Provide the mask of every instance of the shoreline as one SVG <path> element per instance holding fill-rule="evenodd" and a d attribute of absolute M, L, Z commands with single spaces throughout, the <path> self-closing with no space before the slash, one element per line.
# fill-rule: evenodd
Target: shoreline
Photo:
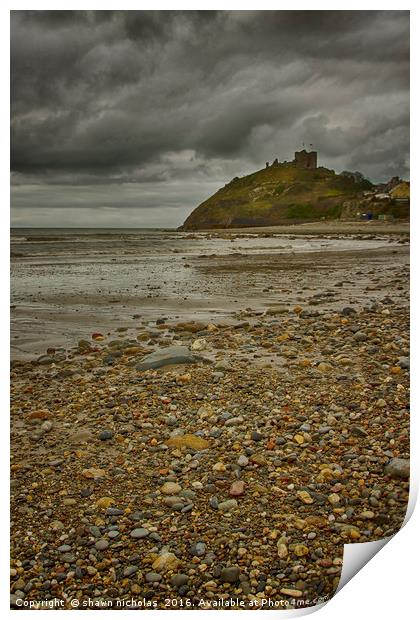
<path fill-rule="evenodd" d="M 184 234 L 205 233 L 232 233 L 236 234 L 245 233 L 260 233 L 294 234 L 311 234 L 316 230 L 315 234 L 327 234 L 331 232 L 339 234 L 410 234 L 410 221 L 403 220 L 391 221 L 380 221 L 376 220 L 366 221 L 340 220 L 331 220 L 329 221 L 315 221 L 271 226 L 228 228 L 209 228 L 193 230 L 180 230 L 180 227 L 170 228 L 122 228 L 68 227 L 64 228 L 50 227 L 11 227 L 10 231 L 35 230 L 39 231 L 43 230 L 50 231 L 54 230 L 83 231 L 123 231 L 128 234 L 130 230 L 137 231 L 164 232 L 172 233 L 177 232 Z"/>

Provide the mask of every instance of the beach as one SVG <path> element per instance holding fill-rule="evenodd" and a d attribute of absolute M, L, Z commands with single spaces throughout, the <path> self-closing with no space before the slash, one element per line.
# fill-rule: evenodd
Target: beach
<path fill-rule="evenodd" d="M 407 223 L 338 223 L 270 229 L 184 233 L 173 231 L 112 231 L 14 230 L 12 234 L 11 507 L 12 607 L 22 607 L 20 601 L 60 600 L 64 608 L 255 609 L 311 607 L 332 597 L 340 579 L 344 543 L 375 541 L 398 532 L 404 519 L 408 498 L 409 454 L 409 240 Z"/>
<path fill-rule="evenodd" d="M 336 308 L 348 298 L 363 305 L 366 287 L 371 287 L 370 298 L 384 296 L 394 269 L 406 269 L 408 264 L 408 223 L 352 222 L 318 222 L 309 224 L 263 229 L 212 231 L 190 234 L 164 230 L 14 229 L 11 239 L 11 359 L 31 359 L 46 352 L 47 347 L 71 347 L 78 338 L 89 338 L 92 332 L 126 327 L 134 333 L 139 320 L 154 321 L 161 316 L 176 320 L 194 318 L 211 321 L 214 317 L 229 322 L 236 313 L 247 308 L 263 312 L 272 304 L 301 302 L 318 303 L 310 296 L 319 294 L 331 286 L 330 295 L 323 300 L 324 306 Z M 348 280 L 339 290 L 330 280 L 334 279 Z"/>

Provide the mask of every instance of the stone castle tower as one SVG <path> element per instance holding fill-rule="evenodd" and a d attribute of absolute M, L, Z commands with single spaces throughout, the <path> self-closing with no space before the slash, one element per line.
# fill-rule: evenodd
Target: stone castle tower
<path fill-rule="evenodd" d="M 292 164 L 298 168 L 305 169 L 317 169 L 317 152 L 312 150 L 312 151 L 307 152 L 305 148 L 302 149 L 304 150 L 295 152 L 295 156 L 293 161 L 289 162 L 285 161 L 284 164 Z M 276 157 L 271 165 L 273 167 L 278 167 L 281 165 L 278 159 Z M 266 168 L 270 168 L 270 163 L 266 161 Z"/>
<path fill-rule="evenodd" d="M 317 168 L 317 151 L 311 151 L 307 152 L 305 148 L 304 150 L 295 152 L 294 164 L 299 168 L 312 169 Z"/>

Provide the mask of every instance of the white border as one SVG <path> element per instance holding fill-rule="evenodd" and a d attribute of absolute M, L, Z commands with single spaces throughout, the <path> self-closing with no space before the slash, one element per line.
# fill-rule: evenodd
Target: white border
<path fill-rule="evenodd" d="M 1 254 L 0 262 L 2 277 L 1 335 L 2 353 L 0 357 L 2 386 L 1 395 L 1 423 L 4 427 L 1 436 L 1 453 L 4 457 L 2 483 L 2 490 L 4 494 L 0 536 L 2 555 L 0 584 L 2 588 L 1 604 L 7 616 L 14 613 L 9 610 L 8 565 L 8 521 L 9 491 L 7 482 L 9 465 L 9 429 L 7 414 L 9 404 L 8 387 L 9 367 L 7 349 L 9 340 L 9 212 L 9 99 L 8 95 L 9 73 L 9 10 L 52 10 L 81 9 L 102 10 L 191 9 L 273 10 L 411 10 L 412 47 L 411 74 L 411 107 L 414 112 L 412 116 L 411 137 L 412 152 L 411 167 L 414 171 L 411 175 L 412 213 L 411 224 L 412 232 L 411 257 L 412 273 L 416 273 L 419 260 L 418 227 L 420 223 L 417 183 L 418 173 L 418 148 L 415 140 L 420 136 L 419 125 L 415 111 L 419 109 L 418 85 L 414 72 L 418 73 L 418 40 L 420 34 L 418 12 L 415 2 L 366 2 L 354 1 L 344 6 L 333 2 L 305 2 L 297 0 L 291 4 L 271 1 L 249 2 L 226 2 L 222 3 L 205 1 L 173 2 L 120 2 L 118 6 L 108 1 L 92 1 L 88 3 L 50 1 L 39 2 L 10 2 L 1 8 L 0 19 L 2 50 L 1 58 L 4 90 L 0 99 L 2 131 L 2 182 L 0 186 L 2 195 L 1 215 L 2 219 L 0 248 Z M 418 540 L 420 518 L 418 508 L 403 529 L 352 579 L 350 587 L 345 587 L 317 613 L 321 620 L 337 619 L 346 620 L 362 613 L 365 618 L 408 619 L 418 614 L 417 588 L 419 556 L 415 546 Z M 411 428 L 411 453 L 412 457 L 411 504 L 417 494 L 418 484 L 419 425 L 417 408 L 419 389 L 413 381 Z M 412 274 L 411 306 L 413 327 L 419 325 L 420 316 L 418 295 Z M 419 352 L 417 332 L 412 338 L 412 376 L 417 377 L 418 365 L 416 359 Z M 217 614 L 229 614 L 229 620 L 236 614 L 254 614 L 258 612 L 227 612 L 218 610 Z M 315 610 L 311 608 L 300 612 L 290 612 L 298 616 Z M 53 620 L 56 613 L 61 615 L 65 612 L 54 611 L 47 617 Z M 265 612 L 271 615 L 279 613 L 283 618 L 287 612 Z M 178 615 L 185 612 L 172 611 L 170 617 Z M 162 613 L 156 610 L 153 617 Z M 104 612 L 96 611 L 94 617 Z M 202 612 L 189 611 L 194 615 Z"/>

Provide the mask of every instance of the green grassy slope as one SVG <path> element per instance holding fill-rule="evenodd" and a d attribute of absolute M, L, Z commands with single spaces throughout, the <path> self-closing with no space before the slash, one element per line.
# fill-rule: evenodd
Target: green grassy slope
<path fill-rule="evenodd" d="M 293 164 L 286 163 L 276 167 L 265 168 L 247 176 L 234 179 L 197 207 L 186 220 L 182 228 L 187 231 L 203 228 L 223 228 L 247 226 L 268 226 L 293 221 L 315 220 L 322 218 L 335 218 L 339 216 L 342 202 L 360 196 L 363 191 L 372 187 L 369 181 L 356 182 L 352 179 L 340 175 L 336 175 L 334 171 L 323 168 L 309 170 L 296 168 Z"/>

